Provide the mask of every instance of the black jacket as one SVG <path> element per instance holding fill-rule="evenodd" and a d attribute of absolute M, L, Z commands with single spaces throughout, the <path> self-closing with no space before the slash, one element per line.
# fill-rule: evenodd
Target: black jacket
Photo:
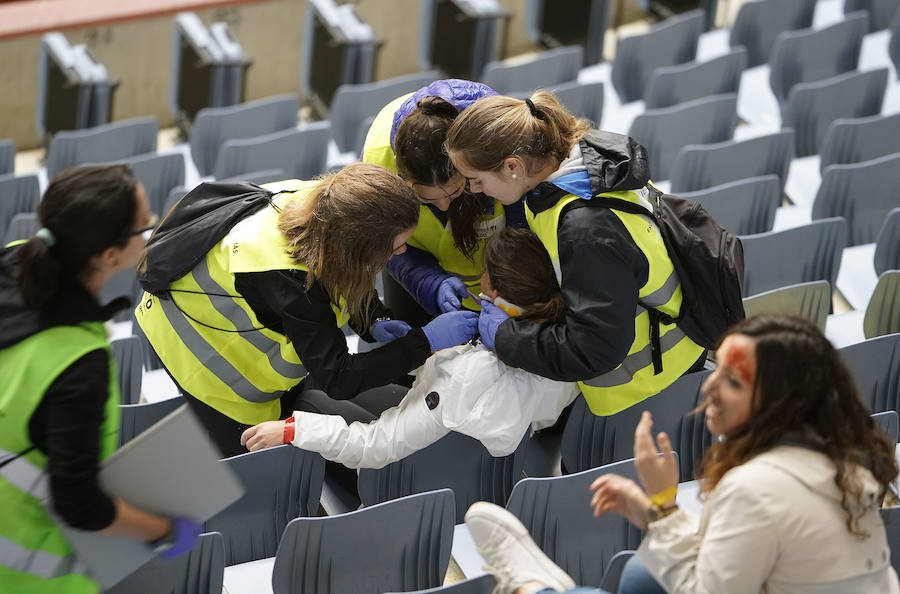
<path fill-rule="evenodd" d="M 591 378 L 615 369 L 625 358 L 634 340 L 634 320 L 640 288 L 648 281 L 649 264 L 619 218 L 608 208 L 573 208 L 562 211 L 558 227 L 559 257 L 562 276 L 561 290 L 568 309 L 563 322 L 538 324 L 512 319 L 501 323 L 496 336 L 496 352 L 503 362 L 555 380 L 576 381 Z M 591 180 L 592 195 L 612 191 L 634 190 L 644 187 L 650 178 L 646 150 L 630 137 L 593 130 L 580 144 L 583 159 Z M 528 207 L 537 214 L 551 208 L 568 193 L 548 182 L 543 182 L 525 196 Z"/>
<path fill-rule="evenodd" d="M 100 454 L 100 432 L 105 416 L 105 406 L 109 396 L 109 353 L 100 349 L 88 353 L 68 367 L 51 385 L 29 421 L 28 432 L 32 443 L 47 456 L 50 487 L 56 513 L 71 526 L 86 530 L 99 530 L 109 525 L 115 518 L 115 504 L 100 488 L 97 478 Z M 57 294 L 43 310 L 30 309 L 22 303 L 14 283 L 15 248 L 0 250 L 0 349 L 8 348 L 49 327 L 107 320 L 129 303 L 124 297 L 103 308 L 75 279 L 62 279 Z"/>

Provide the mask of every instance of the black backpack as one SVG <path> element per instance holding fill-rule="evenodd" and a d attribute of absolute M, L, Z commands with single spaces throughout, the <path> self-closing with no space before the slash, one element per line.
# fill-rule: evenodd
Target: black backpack
<path fill-rule="evenodd" d="M 743 249 L 740 239 L 720 226 L 699 202 L 663 193 L 648 184 L 654 218 L 681 284 L 683 299 L 679 316 L 675 319 L 654 309 L 648 309 L 651 316 L 651 346 L 656 374 L 661 371 L 661 351 L 659 345 L 659 323 L 676 323 L 696 343 L 708 349 L 714 348 L 726 330 L 745 317 L 742 299 L 744 264 Z M 585 205 L 605 206 L 620 211 L 644 215 L 650 214 L 647 208 L 629 201 L 600 196 L 585 202 Z"/>
<path fill-rule="evenodd" d="M 187 274 L 231 229 L 239 221 L 272 203 L 273 193 L 249 182 L 207 182 L 197 186 L 178 201 L 162 219 L 149 240 L 137 268 L 137 278 L 143 289 L 149 293 L 162 298 L 168 298 L 170 283 Z"/>

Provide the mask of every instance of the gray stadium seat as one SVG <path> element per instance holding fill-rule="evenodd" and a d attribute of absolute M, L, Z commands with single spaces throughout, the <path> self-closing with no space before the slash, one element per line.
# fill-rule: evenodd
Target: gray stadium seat
<path fill-rule="evenodd" d="M 864 336 L 868 339 L 889 334 L 900 333 L 900 270 L 889 270 L 880 274 L 879 279 L 865 312 L 863 322 L 863 328 Z"/>
<path fill-rule="evenodd" d="M 333 137 L 339 151 L 346 152 L 354 150 L 355 145 L 358 140 L 362 123 L 368 118 L 376 115 L 384 105 L 405 94 L 413 92 L 441 77 L 437 71 L 432 70 L 371 83 L 341 85 L 335 92 L 329 112 Z"/>
<path fill-rule="evenodd" d="M 746 48 L 738 47 L 723 55 L 704 62 L 694 62 L 658 68 L 651 74 L 644 97 L 646 110 L 671 106 L 708 96 L 720 94 L 738 93 L 742 74 L 747 65 Z"/>
<path fill-rule="evenodd" d="M 824 332 L 831 305 L 832 288 L 826 280 L 821 280 L 791 285 L 767 291 L 747 297 L 743 299 L 745 313 L 747 317 L 767 313 L 773 313 L 797 316 L 804 318 L 814 323 Z"/>
<path fill-rule="evenodd" d="M 856 11 L 864 10 L 869 13 L 870 17 L 869 27 L 868 31 L 878 31 L 886 28 L 890 26 L 892 18 L 897 12 L 898 7 L 900 7 L 900 0 L 844 0 L 843 12 L 846 14 Z"/>
<path fill-rule="evenodd" d="M 581 46 L 566 46 L 541 52 L 531 60 L 512 63 L 494 61 L 487 64 L 482 77 L 482 82 L 501 94 L 507 94 L 513 92 L 523 92 L 541 88 L 548 88 L 562 83 L 576 80 L 583 63 L 583 50 Z"/>
<path fill-rule="evenodd" d="M 133 267 L 118 272 L 108 279 L 101 289 L 99 297 L 99 302 L 105 305 L 120 297 L 125 297 L 129 299 L 131 304 L 135 304 L 140 297 L 136 277 L 136 271 Z M 131 320 L 132 307 L 126 307 L 114 315 L 113 319 L 116 323 Z"/>
<path fill-rule="evenodd" d="M 737 121 L 736 105 L 737 95 L 731 94 L 703 98 L 672 107 L 647 111 L 636 117 L 631 126 L 629 134 L 644 146 L 648 152 L 652 180 L 659 181 L 669 179 L 676 156 L 683 146 L 694 144 L 706 144 L 726 141 L 732 138 Z"/>
<path fill-rule="evenodd" d="M 897 411 L 884 411 L 884 412 L 872 414 L 872 418 L 879 427 L 881 427 L 887 436 L 893 443 L 897 443 L 900 436 L 900 415 L 898 415 Z"/>
<path fill-rule="evenodd" d="M 148 403 L 120 405 L 119 410 L 121 414 L 119 443 L 120 447 L 181 406 L 186 405 L 183 395 L 178 397 L 153 403 Z"/>
<path fill-rule="evenodd" d="M 868 27 L 868 15 L 864 12 L 857 12 L 847 16 L 845 20 L 823 29 L 792 31 L 786 31 L 780 34 L 773 47 L 770 62 L 769 80 L 772 91 L 779 103 L 784 104 L 787 100 L 790 90 L 796 84 L 827 79 L 857 69 L 862 41 Z"/>
<path fill-rule="evenodd" d="M 268 169 L 239 175 L 240 176 L 217 181 L 243 181 L 259 185 L 289 179 L 283 170 L 279 169 Z"/>
<path fill-rule="evenodd" d="M 270 97 L 230 107 L 200 109 L 196 116 L 190 130 L 190 148 L 193 161 L 200 175 L 207 176 L 211 174 L 221 147 L 229 140 L 256 137 L 288 129 L 296 128 L 298 122 L 299 100 L 295 94 Z"/>
<path fill-rule="evenodd" d="M 847 246 L 874 242 L 891 209 L 900 204 L 900 186 L 897 182 L 900 168 L 900 152 L 867 161 L 843 165 L 832 165 L 826 168 L 812 207 L 812 220 L 830 217 L 844 217 L 848 224 Z"/>
<path fill-rule="evenodd" d="M 748 49 L 748 67 L 754 67 L 766 63 L 776 38 L 784 31 L 809 28 L 812 24 L 816 0 L 763 0 L 742 3 L 732 26 L 729 41 L 730 47 L 743 46 Z"/>
<path fill-rule="evenodd" d="M 525 526 L 538 546 L 578 584 L 599 584 L 602 580 L 604 568 L 615 553 L 628 549 L 636 549 L 641 541 L 641 533 L 619 514 L 611 513 L 594 518 L 589 502 L 589 485 L 598 477 L 605 474 L 618 474 L 637 481 L 633 458 L 605 466 L 562 477 L 528 478 L 519 481 L 514 488 L 507 507 Z"/>
<path fill-rule="evenodd" d="M 881 112 L 887 82 L 888 68 L 883 68 L 870 71 L 847 73 L 821 81 L 797 84 L 791 90 L 783 111 L 782 127 L 794 128 L 796 156 L 802 157 L 818 153 L 828 126 L 838 118 L 857 118 L 876 115 Z"/>
<path fill-rule="evenodd" d="M 610 558 L 604 571 L 603 579 L 600 585 L 601 590 L 609 592 L 617 592 L 621 576 L 626 564 L 634 555 L 636 551 L 630 550 L 625 550 L 617 553 Z"/>
<path fill-rule="evenodd" d="M 694 192 L 678 193 L 681 197 L 699 201 L 720 225 L 736 235 L 745 235 L 765 232 L 772 230 L 776 210 L 781 201 L 781 195 L 778 176 L 768 175 L 731 182 Z"/>
<path fill-rule="evenodd" d="M 218 179 L 241 177 L 248 173 L 268 169 L 282 169 L 287 177 L 307 180 L 323 173 L 326 167 L 328 141 L 331 133 L 329 121 L 313 122 L 298 129 L 284 130 L 263 136 L 246 139 L 234 139 L 226 142 L 219 153 L 213 175 Z"/>
<path fill-rule="evenodd" d="M 898 10 L 894 16 L 890 26 L 891 34 L 888 50 L 891 61 L 893 63 L 895 72 L 900 78 L 900 32 L 900 10 Z"/>
<path fill-rule="evenodd" d="M 36 213 L 32 212 L 30 213 L 20 213 L 13 216 L 8 225 L 5 231 L 6 235 L 3 244 L 5 245 L 11 242 L 32 237 L 38 228 L 38 221 Z"/>
<path fill-rule="evenodd" d="M 672 167 L 671 176 L 671 189 L 672 193 L 696 191 L 729 182 L 750 178 L 775 174 L 779 179 L 779 194 L 783 192 L 790 164 L 794 156 L 794 132 L 790 129 L 784 129 L 775 133 L 743 140 L 734 140 L 702 146 L 685 146 L 678 154 Z"/>
<path fill-rule="evenodd" d="M 900 269 L 900 206 L 891 210 L 885 220 L 880 230 L 876 240 L 876 248 L 874 254 L 873 261 L 875 272 L 880 275 L 887 270 L 892 269 Z"/>
<path fill-rule="evenodd" d="M 837 119 L 828 126 L 820 149 L 820 171 L 833 164 L 858 163 L 894 153 L 900 152 L 900 113 L 883 115 L 852 119 Z"/>
<path fill-rule="evenodd" d="M 843 249 L 846 243 L 847 227 L 846 221 L 842 217 L 817 220 L 809 224 L 780 231 L 774 231 L 741 237 L 745 262 L 743 293 L 745 297 L 778 288 L 809 281 L 825 280 L 834 288 Z"/>
<path fill-rule="evenodd" d="M 143 367 L 143 349 L 139 337 L 134 335 L 109 341 L 115 358 L 121 396 L 121 404 L 138 404 L 141 394 Z"/>
<path fill-rule="evenodd" d="M 685 375 L 657 394 L 613 415 L 607 416 L 597 416 L 591 412 L 582 396 L 576 399 L 562 433 L 561 450 L 563 467 L 567 473 L 573 473 L 634 457 L 634 431 L 644 410 L 650 411 L 654 420 L 654 432 L 666 431 L 669 436 L 674 448 L 680 452 L 687 447 L 686 454 L 679 457 L 681 476 L 686 480 L 692 478 L 695 461 L 692 454 L 694 435 L 683 430 L 683 417 L 696 407 L 700 398 L 700 387 L 708 375 L 708 370 Z"/>
<path fill-rule="evenodd" d="M 156 152 L 159 124 L 155 117 L 149 117 L 121 121 L 82 130 L 62 131 L 55 134 L 51 141 L 47 153 L 46 168 L 49 179 L 64 169 L 86 163 L 105 163 L 133 156 Z"/>
<path fill-rule="evenodd" d="M 227 566 L 274 556 L 285 528 L 290 521 L 301 516 L 315 516 L 318 510 L 324 475 L 325 463 L 320 455 L 287 445 L 235 456 L 222 461 L 238 476 L 244 487 L 244 494 L 240 499 L 205 522 L 204 530 L 221 532 L 225 540 L 225 562 Z"/>
<path fill-rule="evenodd" d="M 0 140 L 0 176 L 14 173 L 15 148 L 13 142 L 10 140 Z"/>
<path fill-rule="evenodd" d="M 167 198 L 173 188 L 185 185 L 185 157 L 180 151 L 164 154 L 146 154 L 119 160 L 115 162 L 129 165 L 137 178 L 145 188 L 151 212 L 161 216 L 165 213 L 163 209 Z"/>
<path fill-rule="evenodd" d="M 486 574 L 481 576 L 456 582 L 449 585 L 406 593 L 407 594 L 492 594 L 497 583 L 496 579 L 490 574 Z M 399 591 L 385 594 L 401 594 Z"/>
<path fill-rule="evenodd" d="M 695 59 L 699 37 L 704 29 L 704 14 L 702 10 L 694 10 L 678 16 L 669 18 L 654 26 L 645 33 L 621 38 L 618 42 L 611 72 L 611 81 L 622 103 L 626 103 L 644 98 L 645 91 L 652 74 L 657 68 L 690 62 Z"/>
<path fill-rule="evenodd" d="M 443 488 L 453 489 L 456 503 L 456 522 L 461 523 L 469 506 L 476 501 L 482 500 L 504 505 L 516 481 L 521 477 L 527 451 L 531 437 L 527 433 L 514 453 L 500 458 L 493 457 L 477 439 L 453 431 L 437 442 L 396 462 L 379 469 L 359 469 L 358 489 L 362 503 L 367 506 L 419 492 Z"/>
<path fill-rule="evenodd" d="M 900 406 L 900 334 L 891 334 L 870 339 L 840 349 L 840 353 L 852 372 L 859 388 L 863 403 L 874 413 L 891 410 L 898 411 Z"/>
<path fill-rule="evenodd" d="M 543 89 L 551 92 L 568 111 L 577 117 L 585 119 L 597 125 L 601 121 L 604 103 L 604 82 L 582 83 L 575 81 L 571 81 Z M 534 90 L 510 93 L 509 96 L 522 100 L 531 96 Z"/>
<path fill-rule="evenodd" d="M 221 534 L 214 532 L 201 534 L 198 544 L 187 554 L 171 559 L 157 557 L 111 588 L 103 590 L 104 594 L 222 594 L 224 577 L 224 541 Z"/>
<path fill-rule="evenodd" d="M 40 199 L 40 190 L 38 174 L 26 174 L 21 176 L 9 175 L 0 175 L 0 230 L 5 232 L 14 216 L 21 213 L 35 213 Z"/>
<path fill-rule="evenodd" d="M 287 525 L 277 551 L 272 576 L 273 594 L 372 594 L 389 591 L 405 591 L 441 586 L 449 564 L 454 527 L 455 509 L 452 490 L 444 489 L 409 496 L 336 516 L 294 519 Z"/>

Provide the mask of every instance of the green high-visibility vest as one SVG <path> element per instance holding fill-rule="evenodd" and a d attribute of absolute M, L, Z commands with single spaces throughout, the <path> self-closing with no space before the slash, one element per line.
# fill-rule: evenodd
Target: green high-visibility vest
<path fill-rule="evenodd" d="M 692 366 L 705 350 L 695 343 L 675 324 L 660 324 L 660 344 L 662 352 L 662 372 L 654 374 L 650 343 L 650 322 L 647 308 L 638 305 L 634 320 L 634 340 L 624 360 L 614 369 L 596 377 L 583 379 L 578 384 L 592 412 L 599 416 L 611 415 L 654 395 L 672 383 Z M 647 259 L 649 272 L 647 281 L 639 290 L 639 302 L 676 318 L 680 310 L 682 299 L 681 286 L 656 225 L 643 216 L 610 209 L 624 224 L 635 243 Z M 530 227 L 538 236 L 550 255 L 557 277 L 562 284 L 558 240 L 559 218 L 565 206 L 581 198 L 571 194 L 564 196 L 551 208 L 536 214 L 526 207 L 526 214 Z M 599 195 L 640 204 L 639 195 L 632 191 L 603 193 Z M 612 279 L 598 279 L 598 282 L 616 282 Z"/>
<path fill-rule="evenodd" d="M 99 585 L 84 574 L 84 569 L 55 522 L 42 503 L 49 498 L 49 482 L 46 470 L 47 457 L 36 449 L 16 458 L 18 454 L 33 446 L 27 432 L 29 421 L 48 389 L 60 374 L 84 355 L 98 349 L 110 351 L 105 328 L 102 323 L 92 322 L 71 326 L 58 326 L 44 330 L 0 352 L 0 376 L 3 380 L 0 390 L 0 461 L 13 460 L 0 468 L 0 556 L 0 591 L 21 594 L 83 594 L 99 592 Z M 115 451 L 118 443 L 120 397 L 114 361 L 110 353 L 109 396 L 99 437 L 101 459 Z"/>
<path fill-rule="evenodd" d="M 191 272 L 171 284 L 171 299 L 162 299 L 145 292 L 136 309 L 136 319 L 164 365 L 181 387 L 191 395 L 238 422 L 249 425 L 280 418 L 280 396 L 306 377 L 306 370 L 287 335 L 264 327 L 244 298 L 236 292 L 234 274 L 289 269 L 308 270 L 307 266 L 296 261 L 289 253 L 287 240 L 277 227 L 279 211 L 272 207 L 266 207 L 237 223 L 226 236 L 213 247 Z M 267 185 L 270 190 L 287 190 L 273 199 L 279 209 L 291 200 L 305 200 L 319 182 L 291 180 Z M 338 327 L 343 325 L 350 319 L 342 298 L 339 305 L 332 304 Z"/>

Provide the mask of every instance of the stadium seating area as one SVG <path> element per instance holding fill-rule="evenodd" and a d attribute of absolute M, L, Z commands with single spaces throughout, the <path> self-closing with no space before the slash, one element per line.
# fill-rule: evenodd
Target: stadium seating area
<path fill-rule="evenodd" d="M 536 89 L 552 90 L 572 112 L 607 130 L 631 134 L 648 149 L 654 182 L 662 189 L 701 201 L 723 226 L 742 237 L 745 254 L 744 302 L 748 314 L 783 311 L 812 319 L 846 355 L 871 410 L 896 438 L 897 413 L 900 409 L 900 92 L 900 9 L 896 0 L 757 0 L 744 3 L 730 27 L 706 31 L 702 9 L 673 16 L 638 34 L 619 37 L 613 60 L 584 67 L 581 46 L 553 48 L 524 61 L 488 63 L 481 80 L 502 93 L 523 98 Z M 188 557 L 149 565 L 113 591 L 171 592 L 276 592 L 489 592 L 493 581 L 482 572 L 462 526 L 454 527 L 470 503 L 482 499 L 505 505 L 525 522 L 538 544 L 579 582 L 614 589 L 626 553 L 640 543 L 640 534 L 620 517 L 592 518 L 586 503 L 587 486 L 599 473 L 633 474 L 631 434 L 642 409 L 650 409 L 676 445 L 682 481 L 692 481 L 694 467 L 713 437 L 691 412 L 699 402 L 704 371 L 686 376 L 655 397 L 611 417 L 594 417 L 579 397 L 559 436 L 527 436 L 517 452 L 504 459 L 492 460 L 481 445 L 454 433 L 430 448 L 382 470 L 360 472 L 361 510 L 318 518 L 324 463 L 320 457 L 288 446 L 226 460 L 252 488 L 242 500 L 207 523 L 202 543 Z M 145 186 L 153 211 L 163 215 L 187 190 L 204 180 L 248 179 L 259 183 L 294 177 L 308 179 L 357 159 L 371 119 L 385 103 L 442 76 L 437 70 L 336 89 L 327 120 L 298 123 L 299 96 L 278 96 L 228 107 L 208 107 L 197 112 L 186 143 L 158 148 L 159 123 L 152 117 L 128 120 L 54 134 L 40 171 L 14 171 L 15 147 L 0 139 L 0 236 L 7 242 L 31 236 L 36 229 L 35 209 L 49 178 L 64 168 L 91 163 L 128 163 Z M 180 397 L 126 314 L 117 320 L 115 350 L 122 385 L 123 443 L 176 407 Z M 117 276 L 104 288 L 103 299 L 140 295 L 133 272 Z M 527 458 L 541 454 L 548 442 L 554 462 L 536 478 Z M 468 580 L 441 588 L 451 555 Z M 887 526 L 900 570 L 900 531 L 895 517 Z M 181 585 L 161 584 L 156 575 L 184 576 Z M 690 498 L 690 487 L 681 490 L 679 501 Z"/>

